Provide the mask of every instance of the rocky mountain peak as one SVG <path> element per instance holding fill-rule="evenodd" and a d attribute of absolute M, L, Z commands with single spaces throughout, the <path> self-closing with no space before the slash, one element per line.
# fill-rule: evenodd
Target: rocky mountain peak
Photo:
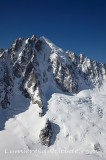
<path fill-rule="evenodd" d="M 93 61 L 86 57 L 80 54 L 79 56 L 74 53 L 69 51 L 65 52 L 60 48 L 55 45 L 50 41 L 44 37 L 36 38 L 34 35 L 30 38 L 20 38 L 15 41 L 14 42 L 9 49 L 5 51 L 1 49 L 0 52 L 0 71 L 1 69 L 0 78 L 0 94 L 1 92 L 0 103 L 3 108 L 7 108 L 11 103 L 11 97 L 15 95 L 16 87 L 19 93 L 30 99 L 31 103 L 36 103 L 41 110 L 40 116 L 44 115 L 45 110 L 46 112 L 47 101 L 53 92 L 61 92 L 76 93 L 83 89 L 92 88 L 96 86 L 101 86 L 103 81 L 106 80 L 106 65 Z M 2 57 L 3 52 L 5 52 L 5 56 Z"/>

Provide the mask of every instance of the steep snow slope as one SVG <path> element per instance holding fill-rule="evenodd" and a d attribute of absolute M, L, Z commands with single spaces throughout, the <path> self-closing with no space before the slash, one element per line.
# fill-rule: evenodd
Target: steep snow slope
<path fill-rule="evenodd" d="M 48 103 L 48 110 L 46 115 L 42 117 L 38 117 L 39 109 L 36 105 L 30 104 L 29 109 L 23 113 L 17 115 L 13 118 L 9 119 L 6 123 L 5 130 L 0 133 L 0 141 L 2 145 L 0 148 L 0 152 L 3 154 L 6 148 L 6 153 L 15 151 L 20 150 L 31 150 L 44 151 L 44 150 L 48 151 L 55 152 L 55 150 L 60 153 L 61 152 L 71 152 L 67 154 L 70 158 L 75 153 L 85 154 L 89 154 L 99 156 L 106 157 L 106 131 L 105 127 L 106 119 L 106 106 L 105 108 L 106 100 L 106 84 L 104 87 L 99 89 L 89 90 L 85 90 L 78 93 L 72 96 L 58 93 L 54 93 Z M 53 124 L 52 129 L 53 127 L 53 135 L 52 144 L 49 148 L 40 144 L 39 138 L 40 130 L 44 127 L 46 118 L 49 118 Z M 21 156 L 24 160 L 25 154 L 21 154 L 17 156 Z M 11 154 L 10 156 L 15 156 L 15 154 Z M 34 160 L 34 153 L 32 157 Z M 40 159 L 41 155 L 38 154 Z M 61 158 L 61 154 L 60 155 Z"/>

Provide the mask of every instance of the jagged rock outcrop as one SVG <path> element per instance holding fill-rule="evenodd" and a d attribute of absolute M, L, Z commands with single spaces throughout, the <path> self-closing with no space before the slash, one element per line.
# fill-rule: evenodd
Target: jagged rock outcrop
<path fill-rule="evenodd" d="M 10 55 L 8 54 L 9 53 L 2 50 L 2 55 L 0 59 L 0 104 L 3 109 L 6 109 L 10 103 L 10 98 L 12 93 L 13 87 L 13 82 L 14 84 L 13 80 L 12 67 L 13 67 L 11 61 Z"/>
<path fill-rule="evenodd" d="M 49 147 L 51 145 L 51 141 L 52 135 L 53 134 L 52 130 L 51 121 L 50 123 L 49 119 L 47 119 L 45 125 L 45 127 L 40 131 L 40 135 L 39 136 L 41 144 Z"/>
<path fill-rule="evenodd" d="M 94 144 L 94 150 L 98 152 L 103 151 L 100 144 L 99 143 L 95 143 L 97 144 Z"/>
<path fill-rule="evenodd" d="M 98 63 L 89 59 L 82 55 L 77 56 L 77 55 L 69 51 L 65 52 L 61 49 L 56 46 L 51 42 L 44 37 L 40 37 L 39 39 L 34 36 L 30 38 L 20 38 L 15 41 L 8 50 L 4 51 L 3 49 L 0 49 L 0 103 L 2 108 L 6 108 L 10 104 L 10 100 L 12 95 L 14 91 L 15 86 L 25 97 L 30 99 L 31 102 L 37 104 L 40 109 L 41 110 L 39 114 L 40 116 L 44 115 L 44 110 L 47 104 L 45 99 L 51 96 L 49 95 L 54 92 L 54 88 L 63 92 L 76 93 L 83 89 L 93 88 L 97 85 L 101 87 L 103 80 L 106 80 L 106 64 Z"/>

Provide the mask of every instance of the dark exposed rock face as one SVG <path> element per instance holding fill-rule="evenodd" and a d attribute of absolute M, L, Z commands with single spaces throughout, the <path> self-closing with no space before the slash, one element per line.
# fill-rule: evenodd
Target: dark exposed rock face
<path fill-rule="evenodd" d="M 94 150 L 98 152 L 102 151 L 101 145 L 99 143 L 95 143 L 97 144 L 94 144 Z"/>
<path fill-rule="evenodd" d="M 16 83 L 17 87 L 22 93 L 25 97 L 30 99 L 32 103 L 37 104 L 41 110 L 39 114 L 40 116 L 44 115 L 44 109 L 47 104 L 45 98 L 48 93 L 53 92 L 51 88 L 53 84 L 60 90 L 64 92 L 75 93 L 83 89 L 96 87 L 94 86 L 98 85 L 99 87 L 102 83 L 102 81 L 106 79 L 106 65 L 104 64 L 98 63 L 87 58 L 82 55 L 78 56 L 71 52 L 70 51 L 64 52 L 60 49 L 44 38 L 37 39 L 34 35 L 33 37 L 28 39 L 24 38 L 17 39 L 11 46 L 8 50 L 4 51 L 3 49 L 0 49 L 0 103 L 3 108 L 7 108 L 10 102 L 11 97 Z"/>
<path fill-rule="evenodd" d="M 18 38 L 20 39 L 18 39 L 14 42 L 13 43 L 11 46 L 12 47 L 8 50 L 11 52 L 11 51 L 14 52 L 18 52 L 21 47 L 22 47 L 23 41 L 25 39 Z"/>
<path fill-rule="evenodd" d="M 53 134 L 52 131 L 51 121 L 50 123 L 49 119 L 47 119 L 45 126 L 40 132 L 39 139 L 40 137 L 41 144 L 49 147 L 51 145 L 51 141 L 52 135 Z"/>
<path fill-rule="evenodd" d="M 35 44 L 35 47 L 38 52 L 43 48 L 41 47 L 42 45 L 42 41 L 41 40 L 37 40 Z"/>
<path fill-rule="evenodd" d="M 14 75 L 18 78 L 20 78 L 22 74 L 22 70 L 21 66 L 17 63 L 15 63 L 15 65 L 13 67 L 13 71 Z"/>
<path fill-rule="evenodd" d="M 0 104 L 3 109 L 6 109 L 7 107 L 10 103 L 10 98 L 12 93 L 13 87 L 13 76 L 11 70 L 12 72 L 12 68 L 9 55 L 8 54 L 4 52 L 3 54 L 4 54 L 2 59 L 0 61 L 0 72 L 1 70 L 0 77 Z"/>
<path fill-rule="evenodd" d="M 64 65 L 60 62 L 58 60 L 58 59 L 54 61 L 53 67 L 54 69 L 54 65 L 55 65 L 56 69 L 54 73 L 54 76 L 57 83 L 60 88 L 61 89 L 66 92 L 74 92 L 74 93 L 78 92 L 78 87 L 75 77 L 72 66 L 70 65 Z"/>

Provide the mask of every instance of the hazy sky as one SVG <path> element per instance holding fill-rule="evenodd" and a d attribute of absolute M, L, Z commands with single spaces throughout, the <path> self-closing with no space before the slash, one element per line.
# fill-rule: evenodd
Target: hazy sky
<path fill-rule="evenodd" d="M 106 63 L 106 0 L 0 0 L 0 48 L 8 48 L 13 41 L 17 38 L 22 37 L 30 37 L 34 34 L 38 37 L 43 35 L 52 41 L 57 45 L 65 50 L 70 50 L 78 54 L 82 53 L 94 60 Z"/>

